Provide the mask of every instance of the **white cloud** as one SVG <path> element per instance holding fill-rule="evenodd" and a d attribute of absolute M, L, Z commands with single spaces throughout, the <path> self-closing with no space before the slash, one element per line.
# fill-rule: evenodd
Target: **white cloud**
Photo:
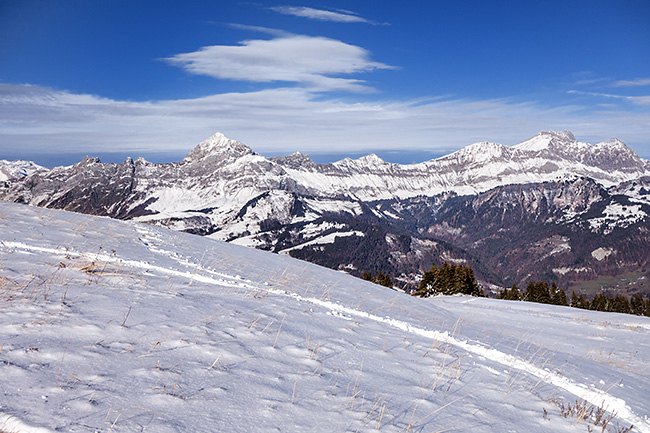
<path fill-rule="evenodd" d="M 605 98 L 609 98 L 623 100 L 630 102 L 633 104 L 641 106 L 650 106 L 650 96 L 632 96 L 612 94 L 593 92 L 588 92 L 575 90 L 571 90 L 566 93 L 573 94 L 577 94 L 586 95 Z"/>
<path fill-rule="evenodd" d="M 277 37 L 282 37 L 293 36 L 294 34 L 290 32 L 284 30 L 266 27 L 249 25 L 234 23 L 227 23 L 223 25 L 240 30 L 251 31 L 266 34 Z"/>
<path fill-rule="evenodd" d="M 363 80 L 337 77 L 342 74 L 346 75 L 373 71 L 379 69 L 394 69 L 394 67 L 369 60 L 370 53 L 365 49 L 336 40 L 322 37 L 314 37 L 299 35 L 292 35 L 268 40 L 247 40 L 236 46 L 208 46 L 194 52 L 178 54 L 166 59 L 170 63 L 184 68 L 190 73 L 210 76 L 215 78 L 256 82 L 291 82 L 319 91 L 339 90 L 356 91 L 367 91 L 373 89 L 364 84 Z"/>
<path fill-rule="evenodd" d="M 347 23 L 372 23 L 372 22 L 361 17 L 356 14 L 349 11 L 333 11 L 318 9 L 307 7 L 280 6 L 276 7 L 270 7 L 269 9 L 278 13 L 317 20 Z"/>
<path fill-rule="evenodd" d="M 16 152 L 31 154 L 42 152 L 82 152 L 89 155 L 107 152 L 122 152 L 131 156 L 157 152 L 177 152 L 183 154 L 216 131 L 244 142 L 260 153 L 287 154 L 297 150 L 307 154 L 369 152 L 381 150 L 419 150 L 435 152 L 452 151 L 477 141 L 489 140 L 513 145 L 543 130 L 571 130 L 581 141 L 596 142 L 614 136 L 621 138 L 642 155 L 650 155 L 647 140 L 650 130 L 650 114 L 612 109 L 606 112 L 585 111 L 584 107 L 567 105 L 549 108 L 534 102 L 521 102 L 507 99 L 491 100 L 447 99 L 358 102 L 354 103 L 320 98 L 302 88 L 279 88 L 247 93 L 228 93 L 193 99 L 141 102 L 117 101 L 90 95 L 82 95 L 34 86 L 0 85 L 0 159 L 21 157 Z"/>
<path fill-rule="evenodd" d="M 613 87 L 631 87 L 646 86 L 650 86 L 650 78 L 638 78 L 634 80 L 620 80 L 613 83 Z"/>

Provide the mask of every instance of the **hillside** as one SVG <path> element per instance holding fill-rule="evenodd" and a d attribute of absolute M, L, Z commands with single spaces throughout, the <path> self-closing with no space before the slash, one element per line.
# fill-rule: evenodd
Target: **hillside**
<path fill-rule="evenodd" d="M 111 432 L 294 431 L 358 431 L 589 432 L 650 432 L 650 371 L 650 318 L 533 304 L 462 297 L 415 298 L 304 261 L 152 226 L 17 204 L 0 201 L 0 386 L 0 427 L 8 432 L 101 431 Z"/>

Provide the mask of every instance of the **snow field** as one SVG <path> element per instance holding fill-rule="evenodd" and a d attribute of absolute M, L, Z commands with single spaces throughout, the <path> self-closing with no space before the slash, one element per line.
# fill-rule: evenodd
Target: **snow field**
<path fill-rule="evenodd" d="M 5 428 L 23 432 L 68 431 L 254 431 L 540 431 L 587 431 L 587 423 L 561 417 L 551 399 L 572 402 L 582 398 L 617 412 L 617 422 L 636 425 L 635 431 L 650 431 L 648 420 L 648 322 L 644 318 L 462 297 L 419 300 L 343 274 L 289 258 L 157 228 L 0 202 L 0 384 L 0 413 L 5 414 Z"/>

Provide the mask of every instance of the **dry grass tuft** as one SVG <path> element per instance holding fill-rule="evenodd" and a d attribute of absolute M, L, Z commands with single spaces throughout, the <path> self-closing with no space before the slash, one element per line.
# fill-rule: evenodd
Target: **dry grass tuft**
<path fill-rule="evenodd" d="M 573 404 L 570 402 L 566 403 L 562 400 L 552 399 L 548 401 L 560 409 L 560 415 L 565 418 L 575 420 L 576 425 L 586 421 L 588 432 L 593 432 L 595 427 L 601 427 L 601 433 L 608 431 L 612 431 L 616 433 L 628 433 L 633 429 L 633 425 L 628 427 L 620 426 L 617 421 L 615 428 L 612 422 L 617 417 L 617 412 L 613 411 L 609 412 L 604 402 L 599 406 L 595 406 L 583 400 L 578 400 Z M 544 418 L 548 420 L 548 414 L 545 408 L 543 414 Z"/>

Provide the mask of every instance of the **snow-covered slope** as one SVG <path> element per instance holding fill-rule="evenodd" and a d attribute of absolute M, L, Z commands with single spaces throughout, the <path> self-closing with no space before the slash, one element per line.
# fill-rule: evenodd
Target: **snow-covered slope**
<path fill-rule="evenodd" d="M 461 297 L 419 299 L 295 259 L 154 227 L 0 201 L 0 429 L 8 432 L 101 431 L 121 432 L 286 431 L 373 431 L 575 432 L 602 431 L 595 418 L 598 408 L 604 409 L 608 431 L 650 432 L 650 404 L 647 366 L 650 361 L 650 319 L 542 305 Z M 593 416 L 581 421 L 567 409 L 577 405 L 594 410 Z"/>

